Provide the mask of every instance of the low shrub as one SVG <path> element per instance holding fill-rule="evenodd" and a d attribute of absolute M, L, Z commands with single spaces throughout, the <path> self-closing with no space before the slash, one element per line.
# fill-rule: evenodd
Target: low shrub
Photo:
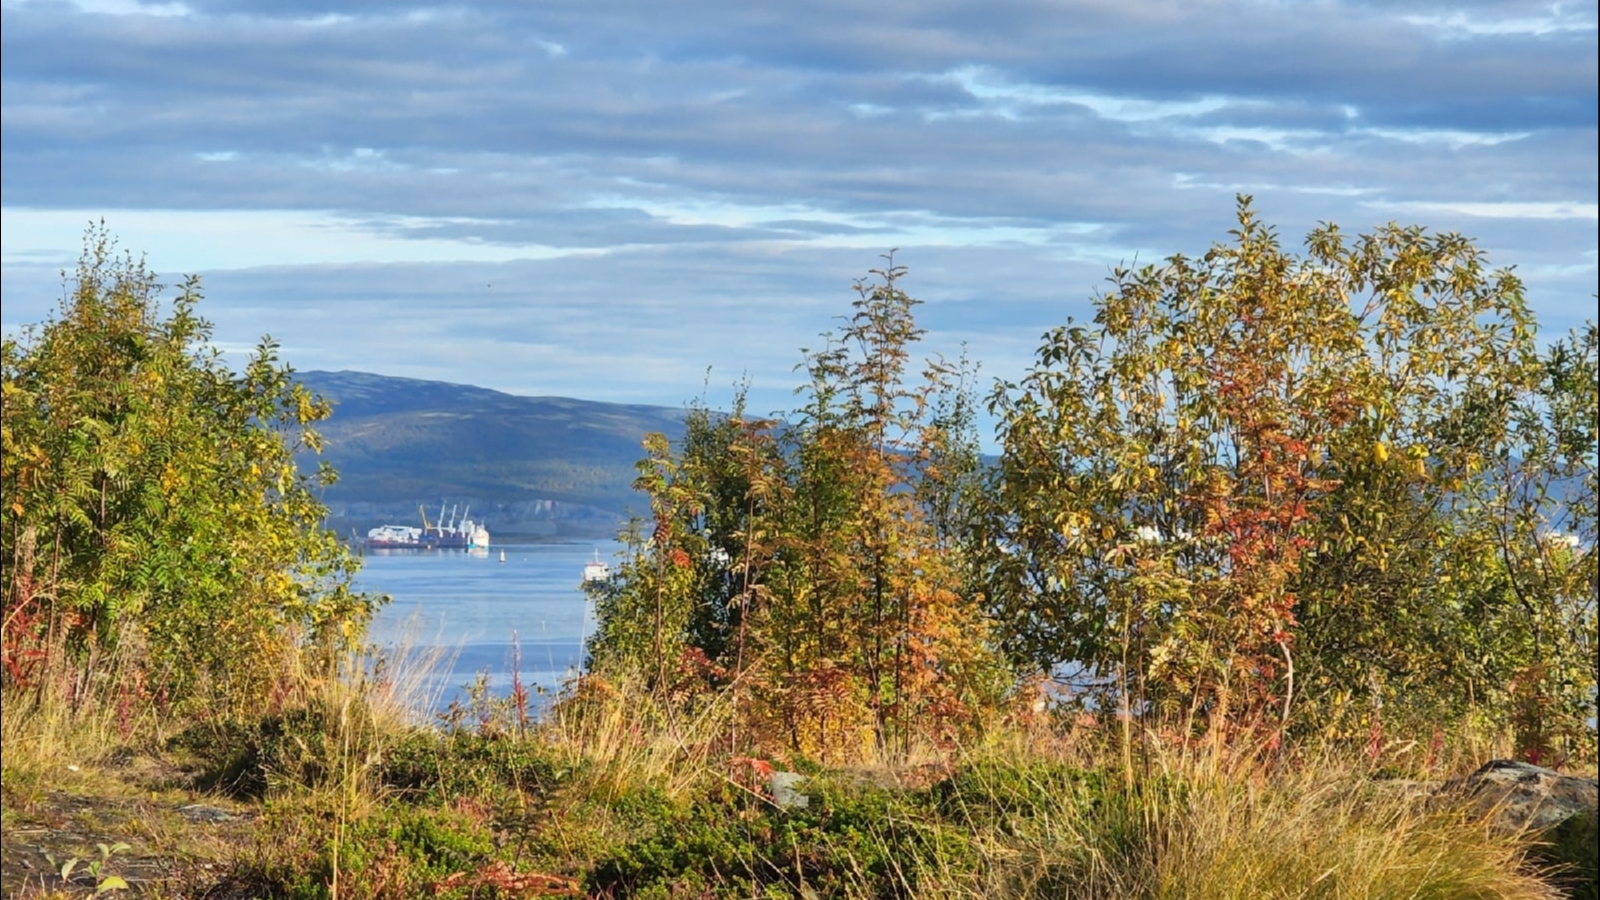
<path fill-rule="evenodd" d="M 967 833 L 936 815 L 931 793 L 855 784 L 836 778 L 813 778 L 804 783 L 805 807 L 780 808 L 767 800 L 755 800 L 742 790 L 727 791 L 686 803 L 662 798 L 652 807 L 635 807 L 655 820 L 646 824 L 644 837 L 619 847 L 590 872 L 586 886 L 597 895 L 619 898 L 724 897 L 865 897 L 906 898 L 937 895 L 969 875 L 981 861 Z"/>
<path fill-rule="evenodd" d="M 254 893 L 300 900 L 393 900 L 421 896 L 461 897 L 467 892 L 450 888 L 450 876 L 485 868 L 494 863 L 494 835 L 487 817 L 467 806 L 442 807 L 393 804 L 354 821 L 342 822 L 325 811 L 284 806 L 271 810 L 266 822 L 276 839 L 265 842 L 239 868 L 234 881 L 248 884 Z"/>
<path fill-rule="evenodd" d="M 363 703 L 335 704 L 314 702 L 254 720 L 193 725 L 175 739 L 175 745 L 195 754 L 200 767 L 197 781 L 202 788 L 220 790 L 238 798 L 262 799 L 272 787 L 319 788 L 367 767 L 380 758 L 390 736 L 379 726 Z"/>
<path fill-rule="evenodd" d="M 388 748 L 377 771 L 377 782 L 406 800 L 440 802 L 459 795 L 485 797 L 514 793 L 526 797 L 548 797 L 586 767 L 581 762 L 561 757 L 541 741 L 501 735 L 458 732 L 443 734 L 417 729 Z"/>

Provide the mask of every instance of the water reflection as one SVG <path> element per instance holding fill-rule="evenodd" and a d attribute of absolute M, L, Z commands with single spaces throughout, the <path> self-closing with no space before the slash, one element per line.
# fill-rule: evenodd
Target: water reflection
<path fill-rule="evenodd" d="M 518 672 L 528 690 L 551 692 L 577 673 L 581 660 L 581 644 L 593 626 L 592 610 L 579 586 L 584 566 L 598 549 L 601 558 L 610 558 L 619 547 L 614 542 L 493 546 L 487 550 L 369 551 L 359 583 L 365 589 L 390 595 L 394 601 L 379 612 L 372 623 L 371 641 L 396 653 L 403 664 L 434 659 L 434 669 L 422 683 L 435 711 L 462 697 L 464 687 L 484 674 L 491 692 L 502 696 L 510 693 L 514 660 L 519 657 Z"/>

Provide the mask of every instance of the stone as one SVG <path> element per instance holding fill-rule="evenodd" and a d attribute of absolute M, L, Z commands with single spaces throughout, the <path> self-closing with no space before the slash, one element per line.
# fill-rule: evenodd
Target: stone
<path fill-rule="evenodd" d="M 1440 789 L 1440 795 L 1468 798 L 1472 809 L 1483 815 L 1492 816 L 1499 827 L 1514 831 L 1544 832 L 1575 816 L 1600 814 L 1600 784 L 1597 779 L 1566 775 L 1524 762 L 1509 760 L 1492 760 L 1468 776 L 1445 782 Z"/>
<path fill-rule="evenodd" d="M 769 785 L 774 804 L 782 808 L 804 808 L 809 806 L 809 797 L 799 792 L 799 787 L 805 780 L 804 776 L 794 772 L 776 771 L 770 776 Z"/>
<path fill-rule="evenodd" d="M 200 804 L 189 804 L 178 808 L 178 812 L 188 820 L 198 822 L 217 823 L 231 821 L 239 817 L 235 814 L 222 808 Z"/>

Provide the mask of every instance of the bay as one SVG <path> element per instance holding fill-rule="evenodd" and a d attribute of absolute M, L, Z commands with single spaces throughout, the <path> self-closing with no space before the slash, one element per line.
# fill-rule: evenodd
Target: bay
<path fill-rule="evenodd" d="M 370 626 L 369 640 L 389 656 L 399 679 L 415 681 L 411 701 L 436 713 L 466 696 L 466 687 L 483 676 L 492 695 L 505 696 L 511 692 L 514 671 L 530 692 L 547 697 L 578 673 L 582 660 L 582 643 L 594 628 L 593 610 L 580 586 L 583 566 L 595 557 L 612 563 L 620 545 L 611 541 L 492 546 L 489 550 L 367 551 L 358 583 L 363 590 L 390 595 L 393 601 L 379 610 Z"/>

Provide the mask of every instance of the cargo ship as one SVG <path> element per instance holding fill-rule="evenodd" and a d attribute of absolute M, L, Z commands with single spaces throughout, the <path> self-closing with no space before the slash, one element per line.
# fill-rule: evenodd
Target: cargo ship
<path fill-rule="evenodd" d="M 436 522 L 430 523 L 424 510 L 419 507 L 422 523 L 421 527 L 398 525 L 382 525 L 369 530 L 363 544 L 370 549 L 476 549 L 489 547 L 490 535 L 485 526 L 470 519 L 470 505 L 458 519 L 454 506 L 447 517 L 442 503 L 440 513 Z"/>

